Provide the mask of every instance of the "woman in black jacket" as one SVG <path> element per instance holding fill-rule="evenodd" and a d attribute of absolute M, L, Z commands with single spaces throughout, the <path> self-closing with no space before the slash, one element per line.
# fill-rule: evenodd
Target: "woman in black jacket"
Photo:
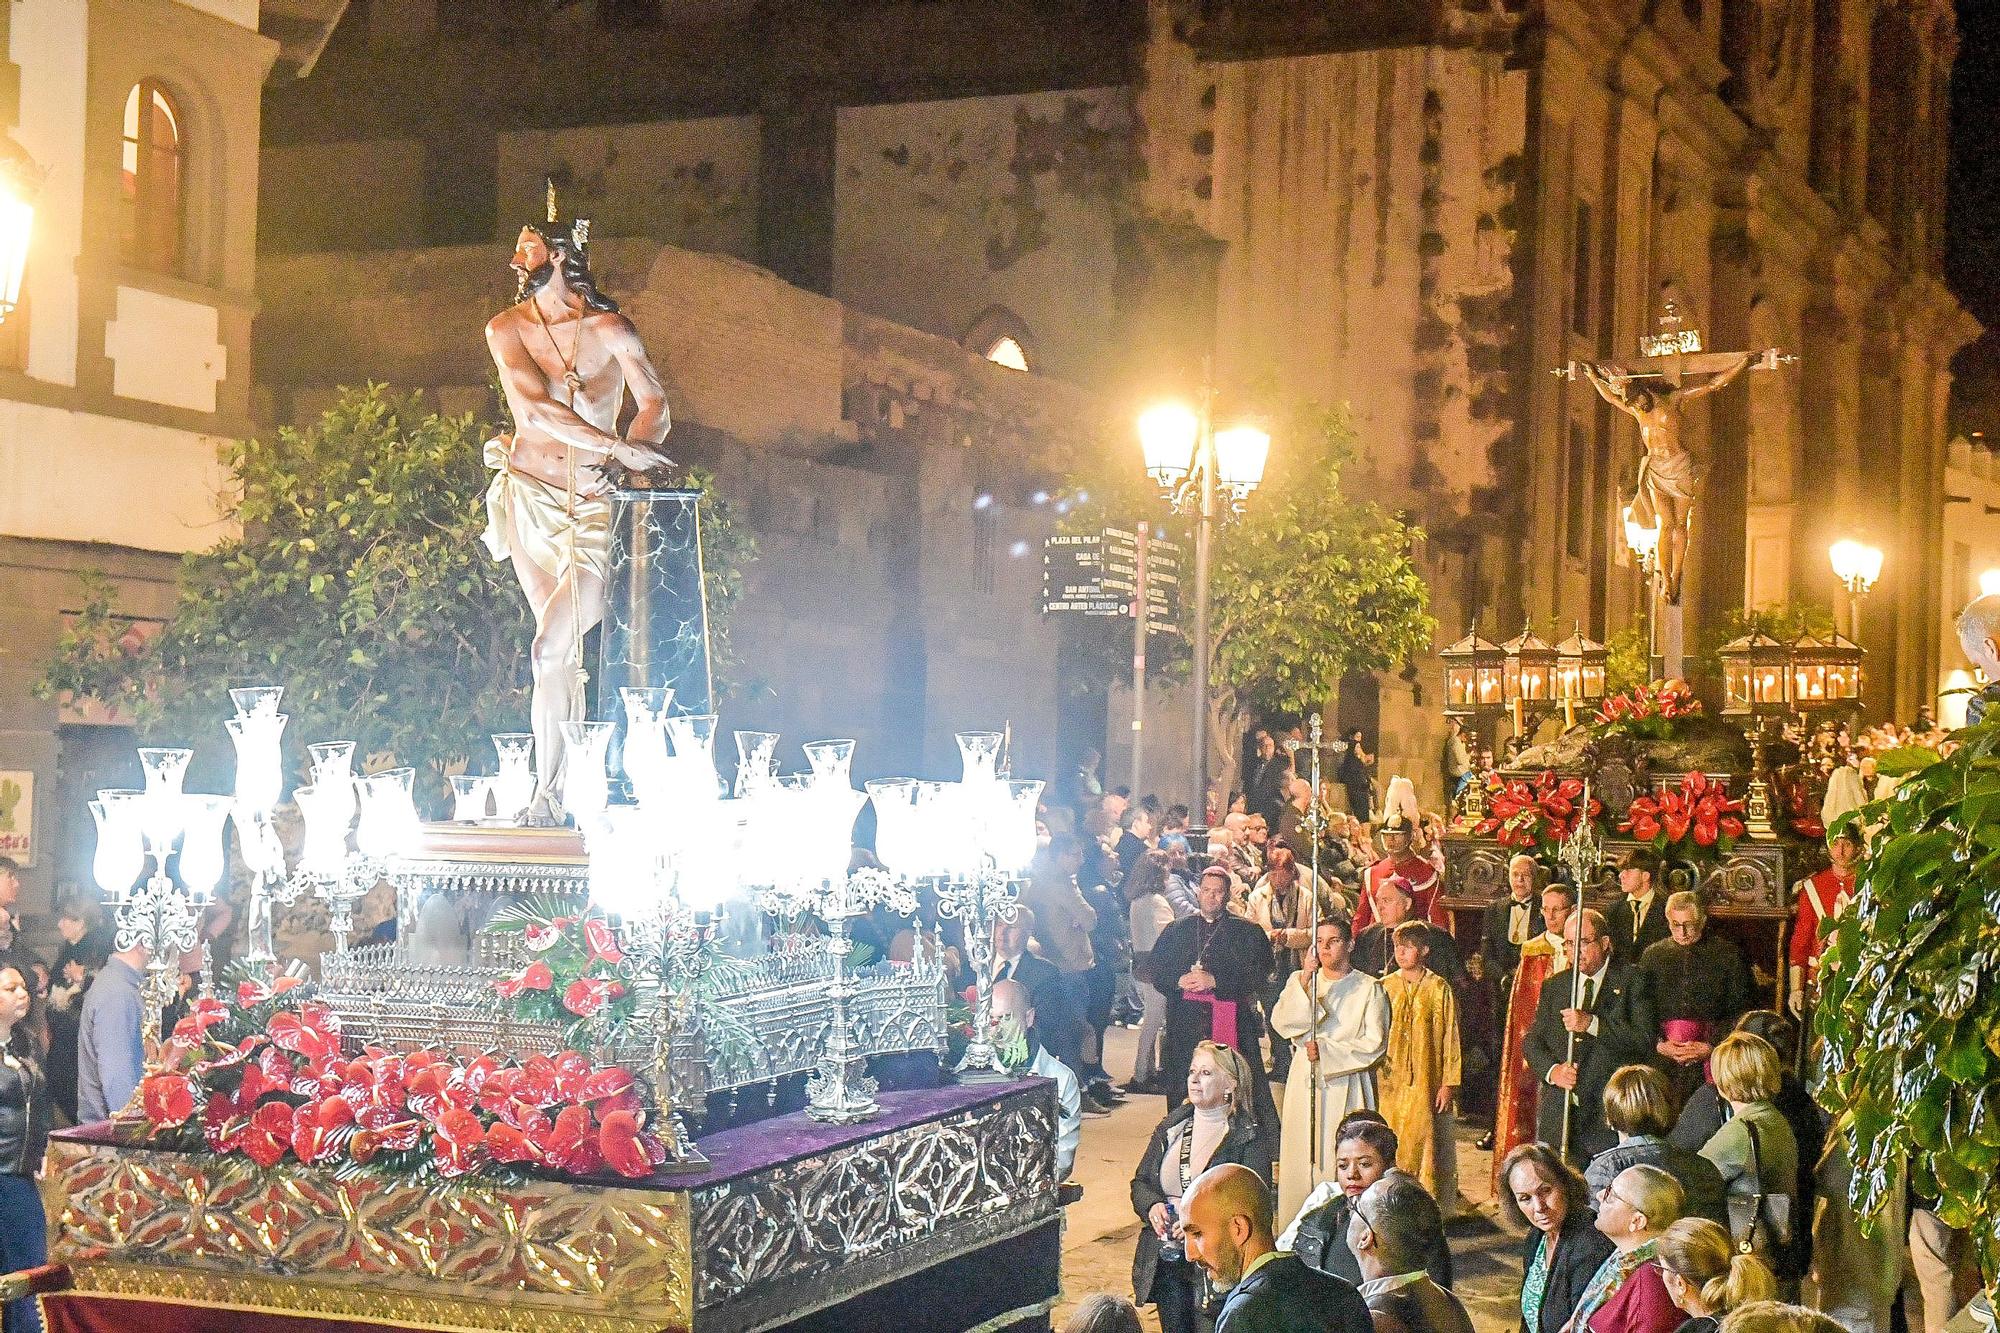
<path fill-rule="evenodd" d="M 1167 1115 L 1155 1130 L 1130 1186 L 1134 1211 L 1146 1225 L 1140 1229 L 1133 1267 L 1134 1297 L 1138 1305 L 1156 1304 L 1163 1333 L 1199 1333 L 1208 1326 L 1198 1268 L 1186 1259 L 1182 1238 L 1180 1200 L 1190 1183 L 1210 1166 L 1231 1163 L 1247 1166 L 1270 1184 L 1273 1160 L 1257 1126 L 1250 1093 L 1251 1071 L 1242 1054 L 1213 1042 L 1202 1042 L 1195 1050 L 1187 1079 L 1188 1102 Z"/>
<path fill-rule="evenodd" d="M 11 963 L 0 966 L 0 1271 L 15 1272 L 46 1264 L 46 1215 L 33 1177 L 45 1153 L 51 1115 L 47 1083 L 27 1037 L 31 992 L 21 969 Z M 42 1325 L 33 1295 L 8 1303 L 4 1313 L 5 1333 L 40 1333 Z"/>
<path fill-rule="evenodd" d="M 1529 1143 L 1510 1152 L 1503 1165 L 1502 1212 L 1530 1230 L 1523 1246 L 1522 1333 L 1558 1333 L 1570 1320 L 1589 1281 L 1613 1250 L 1610 1240 L 1596 1229 L 1583 1178 L 1551 1149 L 1539 1143 Z"/>

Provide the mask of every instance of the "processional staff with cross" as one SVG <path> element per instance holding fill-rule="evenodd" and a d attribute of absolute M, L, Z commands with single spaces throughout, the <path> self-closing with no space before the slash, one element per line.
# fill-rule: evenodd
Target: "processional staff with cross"
<path fill-rule="evenodd" d="M 1664 600 L 1671 607 L 1679 607 L 1689 529 L 1707 467 L 1684 444 L 1682 415 L 1685 403 L 1724 388 L 1747 368 L 1770 370 L 1798 359 L 1775 348 L 1742 352 L 1705 352 L 1699 331 L 1683 323 L 1677 303 L 1669 298 L 1659 319 L 1659 333 L 1640 338 L 1640 356 L 1627 361 L 1602 363 L 1572 361 L 1553 373 L 1564 379 L 1586 378 L 1607 403 L 1633 417 L 1639 424 L 1645 451 L 1630 512 L 1640 527 L 1659 527 L 1659 571 Z"/>

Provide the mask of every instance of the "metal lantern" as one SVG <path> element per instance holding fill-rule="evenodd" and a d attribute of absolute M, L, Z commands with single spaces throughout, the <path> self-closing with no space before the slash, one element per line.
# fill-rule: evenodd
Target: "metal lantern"
<path fill-rule="evenodd" d="M 1824 638 L 1821 649 L 1826 665 L 1826 693 L 1828 701 L 1833 704 L 1856 703 L 1861 698 L 1862 672 L 1865 649 L 1837 631 Z"/>
<path fill-rule="evenodd" d="M 1608 648 L 1582 635 L 1579 623 L 1573 633 L 1556 646 L 1555 698 L 1569 704 L 1596 704 L 1604 699 Z"/>
<path fill-rule="evenodd" d="M 1498 712 L 1505 706 L 1504 679 L 1507 656 L 1504 649 L 1471 629 L 1463 638 L 1439 653 L 1445 669 L 1445 715 L 1469 717 Z"/>
<path fill-rule="evenodd" d="M 1558 662 L 1557 650 L 1533 633 L 1531 628 L 1524 628 L 1521 635 L 1502 646 L 1505 654 L 1503 692 L 1507 703 L 1519 702 L 1526 705 L 1545 705 L 1555 700 L 1554 683 Z"/>
<path fill-rule="evenodd" d="M 1827 692 L 1829 663 L 1826 645 L 1808 630 L 1790 643 L 1790 698 L 1793 708 L 1802 712 L 1814 711 L 1830 704 Z"/>
<path fill-rule="evenodd" d="M 1785 713 L 1789 705 L 1790 648 L 1760 631 L 1752 631 L 1724 646 L 1717 654 L 1722 664 L 1725 683 L 1724 715 L 1761 717 Z"/>

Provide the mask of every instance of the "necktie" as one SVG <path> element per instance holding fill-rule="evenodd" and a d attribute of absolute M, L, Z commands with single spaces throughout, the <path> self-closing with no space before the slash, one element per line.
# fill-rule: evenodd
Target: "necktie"
<path fill-rule="evenodd" d="M 1011 980 L 1016 961 L 1010 959 L 1002 964 L 995 978 L 996 983 L 1002 981 Z"/>
<path fill-rule="evenodd" d="M 1593 1012 L 1596 996 L 1597 981 L 1593 978 L 1586 978 L 1583 991 L 1582 1009 L 1587 1013 Z"/>
<path fill-rule="evenodd" d="M 1634 902 L 1632 941 L 1636 945 L 1639 940 L 1642 924 L 1646 909 L 1649 905 L 1649 900 L 1643 900 Z"/>

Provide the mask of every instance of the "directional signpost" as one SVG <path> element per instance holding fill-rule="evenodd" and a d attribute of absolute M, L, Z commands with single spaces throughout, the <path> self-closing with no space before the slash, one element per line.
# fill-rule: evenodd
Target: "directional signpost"
<path fill-rule="evenodd" d="M 1134 620 L 1132 754 L 1132 789 L 1141 790 L 1147 640 L 1150 634 L 1177 633 L 1180 584 L 1180 547 L 1152 536 L 1150 523 L 1140 522 L 1135 531 L 1109 527 L 1097 534 L 1048 537 L 1044 547 L 1043 614 L 1063 613 L 1099 617 L 1130 617 Z M 1139 608 L 1146 608 L 1142 627 Z"/>
<path fill-rule="evenodd" d="M 1108 528 L 1097 534 L 1048 537 L 1044 549 L 1044 583 L 1042 609 L 1044 614 L 1067 613 L 1098 617 L 1130 617 L 1138 591 L 1140 556 L 1140 534 L 1130 530 Z M 1180 552 L 1179 545 L 1147 536 L 1144 546 L 1148 631 L 1155 634 L 1178 632 L 1177 619 L 1180 595 Z"/>

